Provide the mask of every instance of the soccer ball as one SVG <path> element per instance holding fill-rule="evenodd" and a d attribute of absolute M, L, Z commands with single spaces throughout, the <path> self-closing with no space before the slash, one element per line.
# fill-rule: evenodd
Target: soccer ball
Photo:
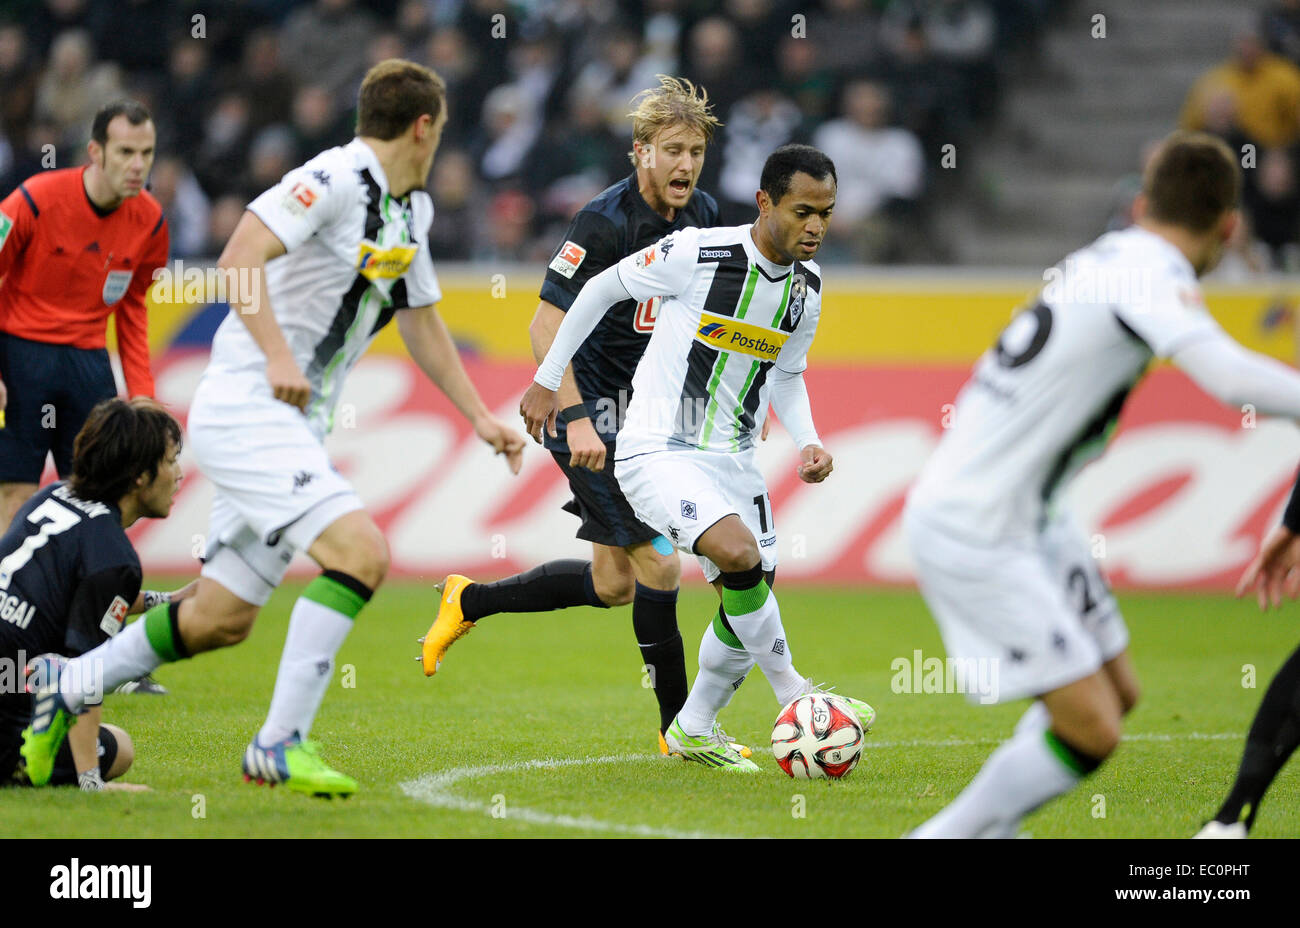
<path fill-rule="evenodd" d="M 813 693 L 796 698 L 782 709 L 775 723 L 771 740 L 773 752 L 778 765 L 793 779 L 843 778 L 855 767 L 860 758 L 864 742 L 864 732 L 853 711 L 833 694 Z"/>

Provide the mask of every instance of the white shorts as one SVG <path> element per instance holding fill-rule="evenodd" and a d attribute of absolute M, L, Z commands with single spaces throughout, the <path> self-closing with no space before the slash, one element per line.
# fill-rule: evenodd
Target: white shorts
<path fill-rule="evenodd" d="M 297 409 L 252 389 L 241 377 L 203 378 L 190 408 L 187 431 L 200 470 L 215 488 L 202 572 L 247 602 L 263 606 L 283 577 L 295 552 L 308 548 L 333 521 L 364 506 L 350 484 L 335 470 L 323 446 Z"/>
<path fill-rule="evenodd" d="M 678 549 L 696 554 L 705 576 L 711 584 L 722 573 L 714 563 L 694 550 L 699 536 L 729 514 L 737 514 L 758 543 L 763 571 L 775 570 L 777 563 L 775 526 L 766 484 L 751 452 L 727 453 L 686 450 L 643 453 L 615 462 L 615 474 L 620 487 L 638 519 L 665 535 Z"/>
<path fill-rule="evenodd" d="M 915 565 L 919 587 L 941 631 L 948 658 L 985 681 L 995 680 L 994 692 L 965 692 L 975 702 L 1003 702 L 1035 697 L 1091 675 L 1126 649 L 1129 636 L 1117 605 L 1082 535 L 1067 516 L 1057 517 L 1032 542 L 983 546 L 966 542 L 926 521 L 924 512 L 910 506 L 904 510 L 903 526 Z"/>

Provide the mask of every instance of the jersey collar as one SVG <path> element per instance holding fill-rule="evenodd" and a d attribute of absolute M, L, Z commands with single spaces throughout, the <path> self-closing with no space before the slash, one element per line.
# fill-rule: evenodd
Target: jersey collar
<path fill-rule="evenodd" d="M 1127 230 L 1141 236 L 1153 244 L 1156 249 L 1164 253 L 1180 270 L 1185 272 L 1192 280 L 1196 280 L 1197 276 L 1191 263 L 1179 248 L 1161 236 L 1141 226 L 1135 224 Z"/>
<path fill-rule="evenodd" d="M 773 262 L 763 256 L 754 240 L 753 235 L 754 223 L 739 227 L 742 231 L 742 243 L 750 260 L 757 264 L 766 277 L 772 281 L 784 279 L 793 269 L 794 265 L 780 265 Z"/>
<path fill-rule="evenodd" d="M 370 171 L 372 177 L 379 186 L 381 194 L 390 194 L 390 187 L 384 170 L 374 151 L 357 136 L 346 146 L 363 162 L 362 166 Z"/>

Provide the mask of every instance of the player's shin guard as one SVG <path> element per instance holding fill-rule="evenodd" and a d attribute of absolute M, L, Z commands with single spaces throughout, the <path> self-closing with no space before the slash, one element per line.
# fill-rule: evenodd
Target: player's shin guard
<path fill-rule="evenodd" d="M 676 618 L 677 590 L 660 590 L 644 586 L 637 581 L 632 609 L 633 626 L 646 670 L 658 702 L 661 720 L 659 729 L 665 732 L 686 701 L 688 689 L 682 638 L 678 630 Z"/>
<path fill-rule="evenodd" d="M 1009 826 L 1047 801 L 1066 792 L 1100 764 L 1100 760 L 1086 756 L 1066 744 L 1051 731 L 1044 731 L 1035 724 L 1026 724 L 992 754 L 973 780 L 953 802 L 910 834 L 914 838 L 967 838 L 1008 836 Z"/>
<path fill-rule="evenodd" d="M 60 677 L 60 693 L 69 710 L 79 713 L 89 698 L 93 701 L 125 682 L 138 679 L 161 666 L 190 656 L 181 637 L 178 624 L 179 602 L 159 604 L 146 611 L 141 618 L 123 629 L 119 634 L 78 658 L 69 661 Z"/>
<path fill-rule="evenodd" d="M 1235 783 L 1227 799 L 1215 817 L 1216 821 L 1227 825 L 1243 820 L 1248 830 L 1252 827 L 1260 801 L 1280 770 L 1300 743 L 1300 649 L 1296 649 L 1270 684 L 1250 729 Z"/>
<path fill-rule="evenodd" d="M 603 608 L 607 607 L 596 594 L 590 562 L 577 559 L 565 559 L 547 562 L 525 572 L 490 583 L 474 583 L 465 587 L 461 594 L 461 607 L 465 621 L 476 622 L 486 616 L 501 613 L 545 612 L 563 608 L 586 605 Z"/>
<path fill-rule="evenodd" d="M 350 575 L 328 569 L 309 584 L 295 603 L 266 721 L 258 736 L 258 744 L 268 746 L 279 743 L 296 733 L 305 740 L 332 676 L 335 656 L 352 627 L 353 621 L 374 592 Z"/>
<path fill-rule="evenodd" d="M 705 630 L 699 650 L 699 671 L 685 703 L 677 717 L 684 731 L 690 735 L 701 736 L 711 731 L 719 713 L 725 708 L 754 665 L 754 661 L 742 644 L 725 626 L 720 612 Z"/>
<path fill-rule="evenodd" d="M 723 606 L 730 629 L 762 670 L 773 690 L 779 704 L 784 705 L 804 692 L 806 681 L 795 670 L 776 598 L 763 578 L 762 566 L 758 564 L 748 571 L 723 572 Z"/>

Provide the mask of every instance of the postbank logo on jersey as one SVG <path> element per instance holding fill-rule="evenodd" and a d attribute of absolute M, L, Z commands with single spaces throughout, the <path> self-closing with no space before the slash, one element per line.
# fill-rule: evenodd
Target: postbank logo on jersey
<path fill-rule="evenodd" d="M 417 252 L 417 246 L 413 245 L 392 247 L 383 251 L 365 243 L 360 243 L 357 264 L 358 273 L 372 281 L 379 279 L 395 279 L 401 276 L 407 271 Z"/>
<path fill-rule="evenodd" d="M 730 318 L 702 312 L 700 325 L 695 335 L 696 339 L 718 349 L 743 354 L 766 361 L 774 360 L 786 342 L 789 334 Z"/>

